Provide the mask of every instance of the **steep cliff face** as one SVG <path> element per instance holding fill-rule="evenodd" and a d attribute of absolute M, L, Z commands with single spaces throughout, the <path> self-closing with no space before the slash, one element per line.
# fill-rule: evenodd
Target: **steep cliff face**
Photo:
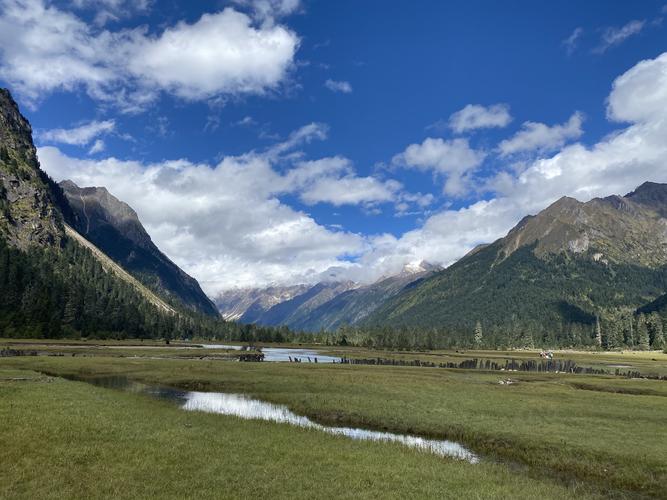
<path fill-rule="evenodd" d="M 118 264 L 146 285 L 159 294 L 199 312 L 217 317 L 218 312 L 214 304 L 201 289 L 197 281 L 182 270 L 157 248 L 144 228 L 135 212 L 130 206 L 116 198 L 105 187 L 80 187 L 71 181 L 62 181 L 60 185 L 73 211 L 74 228 L 103 251 Z"/>
<path fill-rule="evenodd" d="M 10 245 L 24 249 L 34 244 L 38 245 L 59 246 L 64 236 L 63 218 L 58 206 L 60 193 L 50 179 L 40 170 L 32 137 L 32 130 L 30 124 L 20 113 L 18 107 L 7 90 L 0 88 L 0 233 Z"/>

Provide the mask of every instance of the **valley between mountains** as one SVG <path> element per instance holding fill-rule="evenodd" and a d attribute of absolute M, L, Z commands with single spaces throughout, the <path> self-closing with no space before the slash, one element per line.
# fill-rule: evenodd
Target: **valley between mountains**
<path fill-rule="evenodd" d="M 447 267 L 424 261 L 409 263 L 399 273 L 368 282 L 334 280 L 227 290 L 211 297 L 155 244 L 134 209 L 103 186 L 80 186 L 68 179 L 57 183 L 41 169 L 29 124 L 8 90 L 0 88 L 0 412 L 3 465 L 0 471 L 1 498 L 313 498 L 409 498 L 664 498 L 667 450 L 664 446 L 667 302 L 667 185 L 647 180 L 630 192 L 586 201 L 563 197 L 536 214 L 527 214 L 505 237 L 481 244 Z"/>
<path fill-rule="evenodd" d="M 0 182 L 0 231 L 2 237 L 4 303 L 3 326 L 11 332 L 29 323 L 34 335 L 51 337 L 95 330 L 96 335 L 114 335 L 132 323 L 131 336 L 187 337 L 207 332 L 231 340 L 310 338 L 363 345 L 429 348 L 463 346 L 538 347 L 663 348 L 667 305 L 667 185 L 648 181 L 629 193 L 583 202 L 564 197 L 537 214 L 527 216 L 501 240 L 481 245 L 447 268 L 424 262 L 407 265 L 401 273 L 369 283 L 336 281 L 252 289 L 231 289 L 209 299 L 194 278 L 185 273 L 155 246 L 133 209 L 102 186 L 78 186 L 70 181 L 55 183 L 39 168 L 29 126 L 7 90 L 0 92 Z"/>
<path fill-rule="evenodd" d="M 667 500 L 667 0 L 559 2 L 555 1 L 385 2 L 290 0 L 226 0 L 202 3 L 172 0 L 0 0 L 0 500 L 313 500 L 509 500 Z"/>

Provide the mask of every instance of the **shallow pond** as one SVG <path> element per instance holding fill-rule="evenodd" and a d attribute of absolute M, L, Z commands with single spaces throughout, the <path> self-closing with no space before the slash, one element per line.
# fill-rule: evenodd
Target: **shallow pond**
<path fill-rule="evenodd" d="M 300 362 L 335 363 L 340 363 L 342 358 L 322 354 L 313 349 L 299 348 L 263 348 L 262 352 L 265 356 L 263 361 L 274 362 L 284 362 L 292 360 L 296 360 Z M 242 346 L 236 345 L 214 344 L 201 344 L 204 349 L 218 349 L 241 350 Z"/>
<path fill-rule="evenodd" d="M 416 436 L 347 427 L 336 427 L 319 424 L 304 416 L 297 415 L 283 405 L 278 405 L 251 398 L 241 394 L 184 391 L 177 389 L 134 382 L 122 376 L 110 377 L 66 377 L 71 380 L 82 381 L 106 388 L 122 390 L 142 394 L 176 403 L 182 409 L 188 411 L 199 411 L 233 416 L 245 419 L 261 420 L 313 429 L 332 435 L 338 435 L 357 440 L 393 442 L 444 457 L 452 457 L 474 463 L 480 461 L 476 455 L 458 443 L 452 441 L 428 439 Z"/>

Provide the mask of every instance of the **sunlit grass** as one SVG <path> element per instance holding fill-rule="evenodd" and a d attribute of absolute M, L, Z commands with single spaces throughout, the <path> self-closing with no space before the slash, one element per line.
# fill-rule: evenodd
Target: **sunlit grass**
<path fill-rule="evenodd" d="M 141 396 L 43 376 L 28 371 L 0 368 L 0 444 L 2 451 L 2 466 L 0 470 L 0 497 L 7 498 L 425 498 L 567 498 L 573 495 L 588 496 L 585 490 L 564 487 L 547 479 L 535 479 L 514 473 L 501 464 L 476 464 L 441 458 L 393 444 L 352 441 L 310 430 L 258 421 L 245 421 L 232 417 L 183 411 L 170 404 Z M 7 380 L 20 376 L 31 380 Z M 64 365 L 62 359 L 52 365 Z"/>
<path fill-rule="evenodd" d="M 460 441 L 485 455 L 525 465 L 531 477 L 559 477 L 569 481 L 586 483 L 602 491 L 625 490 L 658 496 L 667 475 L 667 450 L 664 439 L 667 392 L 665 382 L 594 376 L 471 371 L 419 368 L 335 365 L 281 364 L 248 364 L 219 361 L 201 361 L 105 358 L 61 358 L 37 357 L 6 360 L 3 365 L 50 371 L 54 373 L 123 374 L 135 379 L 192 389 L 244 393 L 269 401 L 288 405 L 294 411 L 328 424 L 343 424 Z M 498 381 L 511 377 L 516 383 L 502 386 Z"/>

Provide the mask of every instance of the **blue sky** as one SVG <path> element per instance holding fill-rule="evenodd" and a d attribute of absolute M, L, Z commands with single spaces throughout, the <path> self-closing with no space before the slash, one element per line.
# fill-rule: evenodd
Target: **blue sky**
<path fill-rule="evenodd" d="M 667 181 L 660 145 L 648 141 L 648 108 L 663 105 L 667 17 L 665 1 L 505 2 L 250 0 L 200 2 L 101 0 L 0 0 L 0 84 L 11 89 L 33 125 L 43 167 L 58 180 L 69 177 L 81 184 L 100 184 L 134 207 L 160 247 L 202 283 L 210 294 L 231 287 L 315 281 L 327 276 L 365 281 L 398 271 L 404 264 L 424 259 L 447 265 L 478 243 L 501 237 L 517 220 L 566 194 L 583 200 L 628 190 L 644 180 Z M 639 135 L 644 143 L 634 152 L 611 134 Z M 657 95 L 655 103 L 634 102 L 639 94 Z M 642 60 L 654 62 L 648 69 L 636 69 Z M 617 147 L 628 157 L 608 156 Z"/>

